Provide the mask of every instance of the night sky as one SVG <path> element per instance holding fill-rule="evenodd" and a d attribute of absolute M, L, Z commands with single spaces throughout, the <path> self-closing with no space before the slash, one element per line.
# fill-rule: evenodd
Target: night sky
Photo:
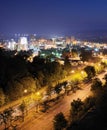
<path fill-rule="evenodd" d="M 107 29 L 107 0 L 0 0 L 0 34 L 5 34 L 26 33 L 30 34 L 34 33 L 38 35 L 50 36 L 59 35 L 71 35 L 76 32 L 80 32 L 98 30 L 102 30 L 106 31 Z"/>

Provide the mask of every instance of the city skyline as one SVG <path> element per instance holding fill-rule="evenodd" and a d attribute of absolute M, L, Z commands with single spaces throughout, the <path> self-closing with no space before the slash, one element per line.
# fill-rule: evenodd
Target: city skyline
<path fill-rule="evenodd" d="M 72 35 L 76 33 L 83 32 L 93 32 L 98 31 L 98 32 L 102 31 L 106 32 L 107 30 L 106 26 L 107 24 L 107 19 L 106 15 L 107 9 L 107 1 L 105 0 L 77 0 L 26 0 L 10 0 L 12 1 L 4 0 L 0 0 L 0 14 L 1 18 L 0 23 L 0 34 L 4 34 L 8 35 L 17 33 L 26 33 L 31 34 L 35 33 L 39 35 L 46 36 L 50 36 L 50 37 L 58 35 L 59 36 L 68 35 Z"/>

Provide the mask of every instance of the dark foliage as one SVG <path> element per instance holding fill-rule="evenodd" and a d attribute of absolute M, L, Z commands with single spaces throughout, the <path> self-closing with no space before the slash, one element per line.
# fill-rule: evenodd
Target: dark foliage
<path fill-rule="evenodd" d="M 54 129 L 57 130 L 61 130 L 67 126 L 67 121 L 64 116 L 62 112 L 61 112 L 55 116 L 53 121 L 54 123 Z"/>
<path fill-rule="evenodd" d="M 87 78 L 90 79 L 91 79 L 96 75 L 95 68 L 92 66 L 86 66 L 84 69 L 84 70 L 87 74 Z"/>
<path fill-rule="evenodd" d="M 7 103 L 10 101 L 16 100 L 23 96 L 24 96 L 24 90 L 27 89 L 27 94 L 31 93 L 31 92 L 41 88 L 47 85 L 47 86 L 53 83 L 56 83 L 57 85 L 57 81 L 64 77 L 65 77 L 65 71 L 62 66 L 57 62 L 51 62 L 38 56 L 39 57 L 34 57 L 33 61 L 32 63 L 27 60 L 28 58 L 32 53 L 30 50 L 29 52 L 25 51 L 16 52 L 14 51 L 8 51 L 1 49 L 0 50 L 0 76 L 0 85 L 2 96 L 3 98 L 3 95 L 5 99 L 5 103 Z M 3 100 L 3 99 L 1 100 L 2 102 Z M 3 102 L 1 103 L 4 104 Z"/>
<path fill-rule="evenodd" d="M 66 129 L 69 130 L 99 130 L 97 129 L 102 130 L 106 130 L 107 128 L 107 122 L 106 124 L 107 118 L 107 87 L 103 87 L 100 92 L 101 93 L 96 93 L 98 94 L 94 95 L 93 99 L 92 97 L 88 99 L 88 97 L 85 101 L 84 104 L 87 104 L 85 105 L 88 109 L 88 106 L 92 108 L 90 109 L 89 109 L 85 115 L 81 118 L 79 118 L 74 122 L 72 122 L 70 126 Z"/>

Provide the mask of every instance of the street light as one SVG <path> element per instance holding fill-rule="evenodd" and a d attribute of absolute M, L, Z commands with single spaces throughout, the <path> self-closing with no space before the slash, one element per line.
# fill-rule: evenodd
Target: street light
<path fill-rule="evenodd" d="M 81 75 L 83 79 L 86 77 L 86 73 L 83 71 L 81 71 Z"/>
<path fill-rule="evenodd" d="M 100 62 L 98 65 L 101 66 Z"/>
<path fill-rule="evenodd" d="M 85 72 L 81 71 L 81 75 L 82 74 Z"/>
<path fill-rule="evenodd" d="M 27 93 L 27 89 L 26 90 L 25 88 L 24 93 Z"/>
<path fill-rule="evenodd" d="M 38 97 L 40 94 L 40 92 L 35 93 L 37 94 Z"/>
<path fill-rule="evenodd" d="M 76 71 L 72 70 L 71 73 L 74 73 Z"/>

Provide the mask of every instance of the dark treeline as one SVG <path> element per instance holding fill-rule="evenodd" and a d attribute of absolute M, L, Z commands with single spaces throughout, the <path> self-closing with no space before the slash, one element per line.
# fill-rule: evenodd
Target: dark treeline
<path fill-rule="evenodd" d="M 93 97 L 89 97 L 83 102 L 79 99 L 72 102 L 71 105 L 72 110 L 71 117 L 72 121 L 71 125 L 66 129 L 69 130 L 98 130 L 98 129 L 102 130 L 106 130 L 107 128 L 107 122 L 106 124 L 107 118 L 107 75 L 105 75 L 105 81 L 106 81 L 104 85 L 102 83 L 98 78 L 94 79 L 93 82 L 91 86 L 91 90 L 93 93 Z"/>
<path fill-rule="evenodd" d="M 47 85 L 52 85 L 53 82 L 57 82 L 60 79 L 64 77 L 68 74 L 68 66 L 71 67 L 69 61 L 68 63 L 66 59 L 67 64 L 65 65 L 63 66 L 61 65 L 57 62 L 50 62 L 49 60 L 38 57 L 34 57 L 33 62 L 29 62 L 27 59 L 31 54 L 31 52 L 24 52 L 22 51 L 17 53 L 16 51 L 8 51 L 1 49 L 0 50 L 0 106 L 1 106 L 11 101 L 16 100 L 25 95 L 24 90 L 27 89 L 27 94 L 29 94 Z M 67 65 L 67 68 L 66 66 Z"/>

